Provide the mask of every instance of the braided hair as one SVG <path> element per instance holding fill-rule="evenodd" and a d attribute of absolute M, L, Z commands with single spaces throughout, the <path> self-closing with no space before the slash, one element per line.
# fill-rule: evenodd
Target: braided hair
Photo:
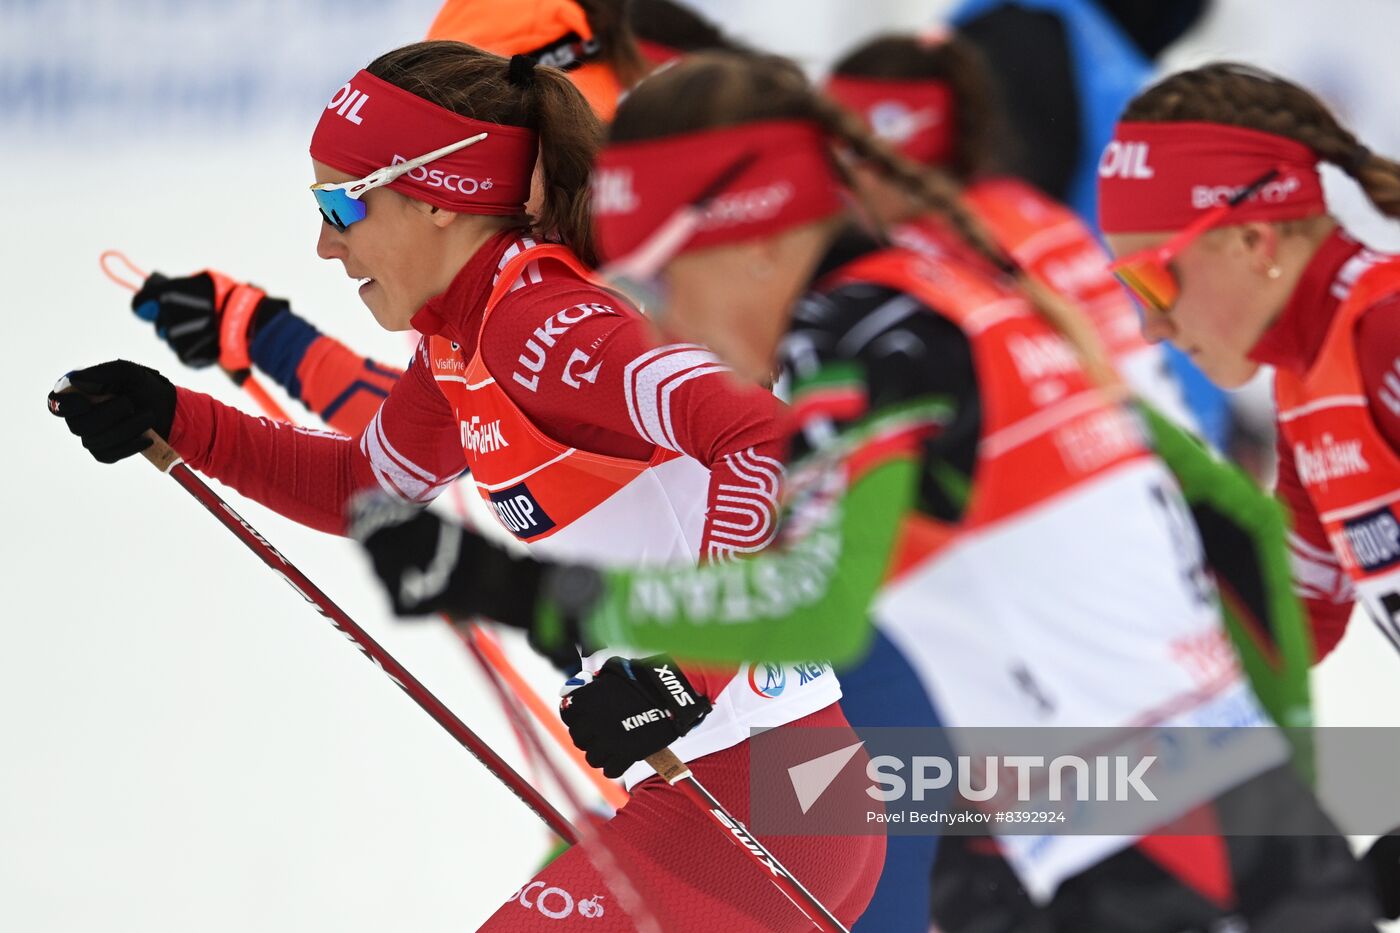
<path fill-rule="evenodd" d="M 1358 183 L 1377 210 L 1389 217 L 1400 219 L 1400 163 L 1374 153 L 1340 123 L 1327 106 L 1306 89 L 1262 69 L 1244 64 L 1221 62 L 1173 74 L 1135 97 L 1122 116 L 1123 121 L 1146 122 L 1204 121 L 1252 129 L 1291 139 L 1311 149 L 1320 159 L 1337 166 Z"/>
<path fill-rule="evenodd" d="M 930 211 L 940 216 L 960 239 L 1015 285 L 1042 317 L 1073 345 L 1090 377 L 1104 387 L 1122 384 L 1091 322 L 1082 312 L 1025 271 L 999 246 L 961 199 L 958 186 L 946 173 L 911 162 L 868 131 L 859 117 L 817 92 L 794 63 L 778 56 L 706 52 L 690 55 L 670 69 L 654 74 L 632 91 L 619 110 L 610 129 L 611 142 L 639 141 L 765 120 L 806 120 L 822 128 L 833 146 L 833 163 L 852 191 L 854 187 L 837 153 L 866 162 Z"/>

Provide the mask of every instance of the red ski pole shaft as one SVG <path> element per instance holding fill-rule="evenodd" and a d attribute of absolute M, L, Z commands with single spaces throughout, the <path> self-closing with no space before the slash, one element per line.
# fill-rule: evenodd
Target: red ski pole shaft
<path fill-rule="evenodd" d="M 637 933 L 662 933 L 662 927 L 599 830 L 592 824 L 582 802 L 556 765 L 523 712 L 514 703 L 506 703 L 506 711 L 530 744 L 579 819 L 578 828 L 581 850 L 605 880 L 623 910 L 633 922 Z M 472 631 L 465 637 L 468 648 L 483 662 L 481 631 Z M 509 696 L 506 686 L 502 681 L 500 671 L 488 664 L 484 664 L 486 676 L 504 693 Z"/>
<path fill-rule="evenodd" d="M 457 628 L 459 636 L 475 656 L 498 676 L 577 767 L 613 809 L 619 809 L 627 803 L 628 795 L 621 787 L 587 764 L 583 754 L 573 744 L 556 711 L 546 704 L 510 663 L 499 643 L 490 632 L 474 623 L 463 629 Z"/>
<path fill-rule="evenodd" d="M 290 424 L 295 423 L 292 418 L 252 374 L 250 370 L 235 370 L 223 369 L 234 383 L 243 389 L 254 401 L 267 417 Z"/>
<path fill-rule="evenodd" d="M 676 787 L 699 808 L 709 814 L 738 848 L 746 854 L 755 865 L 765 871 L 770 882 L 823 933 L 849 933 L 848 929 L 773 856 L 744 824 L 732 816 L 693 775 L 683 761 L 667 748 L 648 757 L 646 761 L 665 781 Z"/>
<path fill-rule="evenodd" d="M 433 694 L 206 484 L 184 463 L 176 451 L 153 432 L 147 431 L 153 444 L 143 453 L 147 460 L 173 478 L 269 567 L 278 573 L 324 617 L 354 644 L 363 654 L 539 816 L 552 831 L 571 844 L 578 838 L 574 827 L 528 782 L 515 771 Z"/>

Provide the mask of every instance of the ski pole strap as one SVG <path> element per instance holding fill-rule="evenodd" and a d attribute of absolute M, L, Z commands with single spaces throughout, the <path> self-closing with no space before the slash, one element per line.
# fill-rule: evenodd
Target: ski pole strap
<path fill-rule="evenodd" d="M 215 285 L 215 307 L 221 309 L 219 324 L 220 330 L 219 344 L 220 350 L 219 366 L 231 373 L 248 370 L 252 366 L 248 341 L 248 331 L 258 307 L 267 294 L 256 286 L 241 283 L 213 270 L 205 270 Z"/>
<path fill-rule="evenodd" d="M 140 269 L 121 250 L 109 249 L 100 254 L 99 259 L 100 268 L 107 277 L 116 284 L 133 292 L 139 291 L 141 285 L 148 277 L 147 273 Z M 120 263 L 125 269 L 114 269 L 113 263 Z M 127 278 L 128 274 L 134 278 Z"/>

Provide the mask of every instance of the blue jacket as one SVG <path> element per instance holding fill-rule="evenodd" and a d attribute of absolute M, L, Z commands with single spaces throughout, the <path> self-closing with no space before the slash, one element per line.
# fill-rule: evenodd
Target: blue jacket
<path fill-rule="evenodd" d="M 996 8 L 1013 5 L 1057 15 L 1064 27 L 1080 106 L 1080 163 L 1074 172 L 1066 201 L 1096 232 L 1098 228 L 1097 167 L 1101 153 L 1112 138 L 1114 127 L 1125 105 L 1147 84 L 1154 67 L 1108 15 L 1091 0 L 963 0 L 949 18 L 956 26 Z M 1228 442 L 1229 422 L 1228 402 L 1224 393 L 1205 378 L 1183 353 L 1169 347 L 1167 357 L 1203 436 L 1221 450 Z"/>

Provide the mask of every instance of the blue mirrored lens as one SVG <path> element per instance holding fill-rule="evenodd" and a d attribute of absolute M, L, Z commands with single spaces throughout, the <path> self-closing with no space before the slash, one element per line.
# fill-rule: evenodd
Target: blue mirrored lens
<path fill-rule="evenodd" d="M 366 217 L 366 207 L 362 201 L 352 198 L 342 189 L 325 190 L 312 188 L 312 193 L 324 218 L 342 233 L 350 225 Z"/>

